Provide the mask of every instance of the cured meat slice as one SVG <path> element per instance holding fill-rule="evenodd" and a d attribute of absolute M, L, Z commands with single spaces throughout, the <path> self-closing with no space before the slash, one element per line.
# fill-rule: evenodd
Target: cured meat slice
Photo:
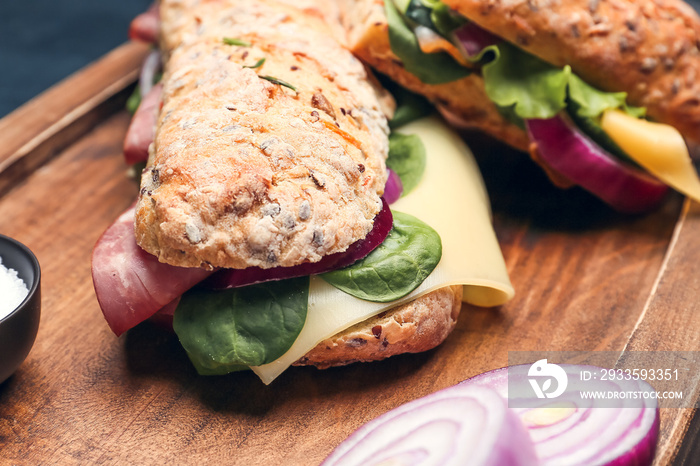
<path fill-rule="evenodd" d="M 129 38 L 143 42 L 156 44 L 158 38 L 159 24 L 160 22 L 159 9 L 155 3 L 145 12 L 140 14 L 134 18 L 130 24 L 129 31 Z"/>
<path fill-rule="evenodd" d="M 92 277 L 97 298 L 106 320 L 114 333 L 119 335 L 145 320 L 213 272 L 200 268 L 189 268 L 177 267 L 158 262 L 156 257 L 143 251 L 136 243 L 134 237 L 134 208 L 132 207 L 121 215 L 103 234 L 97 242 L 92 255 Z"/>
<path fill-rule="evenodd" d="M 129 164 L 147 161 L 149 146 L 154 140 L 156 122 L 158 114 L 158 109 L 162 92 L 162 85 L 159 84 L 154 86 L 148 94 L 142 100 L 131 122 L 126 135 L 124 145 L 124 153 L 125 161 Z"/>

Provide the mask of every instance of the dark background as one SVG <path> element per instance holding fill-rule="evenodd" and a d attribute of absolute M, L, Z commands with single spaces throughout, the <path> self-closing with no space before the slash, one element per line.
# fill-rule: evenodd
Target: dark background
<path fill-rule="evenodd" d="M 138 13 L 146 10 L 152 0 L 0 0 L 0 117 L 5 115 L 53 84 L 98 58 L 126 40 L 129 22 Z M 690 0 L 691 4 L 698 8 L 700 0 Z"/>
<path fill-rule="evenodd" d="M 0 0 L 0 117 L 4 116 L 55 83 L 81 68 L 127 40 L 128 25 L 133 17 L 148 8 L 152 0 Z"/>

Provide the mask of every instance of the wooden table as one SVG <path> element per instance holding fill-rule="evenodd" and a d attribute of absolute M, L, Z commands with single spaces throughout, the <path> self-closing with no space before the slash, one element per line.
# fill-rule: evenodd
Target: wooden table
<path fill-rule="evenodd" d="M 657 212 L 641 217 L 620 216 L 579 190 L 560 191 L 552 187 L 528 158 L 475 135 L 468 135 L 482 169 L 492 199 L 495 226 L 517 295 L 509 304 L 496 309 L 464 308 L 457 329 L 441 347 L 423 354 L 399 356 L 382 362 L 321 371 L 311 368 L 292 368 L 266 387 L 251 372 L 219 377 L 198 377 L 174 336 L 145 323 L 118 339 L 108 330 L 94 295 L 90 273 L 90 252 L 99 235 L 134 199 L 138 186 L 128 178 L 121 154 L 123 137 L 130 119 L 122 105 L 147 49 L 128 43 L 0 121 L 0 232 L 26 243 L 39 257 L 43 273 L 42 319 L 36 345 L 16 374 L 0 387 L 0 463 L 37 464 L 168 464 L 318 464 L 340 441 L 361 424 L 398 405 L 484 371 L 507 365 L 508 350 L 700 350 L 700 207 L 673 194 Z M 657 464 L 690 464 L 698 428 L 693 409 L 663 409 Z"/>

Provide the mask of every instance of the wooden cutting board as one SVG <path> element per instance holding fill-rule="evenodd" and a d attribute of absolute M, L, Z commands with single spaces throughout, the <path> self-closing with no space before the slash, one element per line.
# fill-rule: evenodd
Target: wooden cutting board
<path fill-rule="evenodd" d="M 492 199 L 495 227 L 517 295 L 510 303 L 495 309 L 464 306 L 457 329 L 441 347 L 423 354 L 398 356 L 382 362 L 319 371 L 313 368 L 292 368 L 267 387 L 251 372 L 219 377 L 198 377 L 174 336 L 145 323 L 118 339 L 108 329 L 94 296 L 90 273 L 90 251 L 102 232 L 134 200 L 138 187 L 129 178 L 121 154 L 123 137 L 130 119 L 122 107 L 147 48 L 128 43 L 0 121 L 0 232 L 24 242 L 38 255 L 42 268 L 42 318 L 36 343 L 26 362 L 0 389 L 0 463 L 21 464 L 317 464 L 356 427 L 398 405 L 485 371 L 507 365 L 508 351 L 525 350 L 551 351 L 700 350 L 700 207 L 672 194 L 658 211 L 645 216 L 627 217 L 616 214 L 580 190 L 555 190 L 528 158 L 477 135 L 465 135 L 475 152 Z M 691 409 L 663 409 L 657 464 L 691 464 L 698 427 Z"/>

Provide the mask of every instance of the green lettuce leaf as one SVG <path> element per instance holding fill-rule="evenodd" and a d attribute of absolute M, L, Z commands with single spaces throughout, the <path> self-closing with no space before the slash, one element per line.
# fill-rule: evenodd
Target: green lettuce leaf
<path fill-rule="evenodd" d="M 432 9 L 430 18 L 434 26 L 434 30 L 449 40 L 453 32 L 467 21 L 464 17 L 455 12 L 439 0 L 421 0 L 424 5 L 428 5 Z"/>
<path fill-rule="evenodd" d="M 388 0 L 384 3 L 389 29 L 389 37 L 391 49 L 401 60 L 406 70 L 426 84 L 439 84 L 454 81 L 469 75 L 471 71 L 458 63 L 447 52 L 442 52 L 426 54 L 420 48 L 418 41 L 411 28 L 405 23 L 404 19 L 392 0 Z"/>
<path fill-rule="evenodd" d="M 301 277 L 220 291 L 216 291 L 194 288 L 183 296 L 175 312 L 173 327 L 188 355 L 200 374 L 206 375 L 226 373 L 271 362 L 283 355 L 292 345 L 301 331 L 305 322 L 308 304 L 309 277 Z"/>
<path fill-rule="evenodd" d="M 536 118 L 541 119 L 550 118 L 566 107 L 567 88 L 572 69 L 567 66 L 561 69 L 555 67 L 506 43 L 498 44 L 494 60 L 483 66 L 482 72 L 484 78 L 485 90 L 490 99 L 498 106 L 507 108 L 512 107 L 515 114 L 522 119 L 529 119 Z"/>
<path fill-rule="evenodd" d="M 142 99 L 141 98 L 141 93 L 139 84 L 136 84 L 134 89 L 128 98 L 125 105 L 128 112 L 132 115 L 134 115 L 138 108 Z"/>
<path fill-rule="evenodd" d="M 344 292 L 361 299 L 376 302 L 391 302 L 408 294 L 420 285 L 430 274 L 440 261 L 442 254 L 442 246 L 439 234 L 429 226 L 411 215 L 394 211 L 394 222 L 392 230 L 383 243 L 364 258 L 345 268 L 320 275 L 327 282 Z"/>
<path fill-rule="evenodd" d="M 403 13 L 407 12 L 410 7 L 413 0 L 392 0 L 393 3 L 398 12 Z"/>
<path fill-rule="evenodd" d="M 605 110 L 619 108 L 636 117 L 643 117 L 645 114 L 645 108 L 628 106 L 626 102 L 627 92 L 603 92 L 589 85 L 576 75 L 572 73 L 569 82 L 569 95 L 570 101 L 574 104 L 576 115 L 583 118 L 598 118 Z"/>
<path fill-rule="evenodd" d="M 635 117 L 643 117 L 645 109 L 626 105 L 626 92 L 603 92 L 586 83 L 571 71 L 570 67 L 557 68 L 507 43 L 502 43 L 492 47 L 495 59 L 483 67 L 483 73 L 486 93 L 495 102 L 502 114 L 512 122 L 522 125 L 522 120 L 533 118 L 551 118 L 561 111 L 566 110 L 578 128 L 600 146 L 618 158 L 632 164 L 637 165 L 605 132 L 600 126 L 600 117 L 607 109 L 620 109 Z"/>
<path fill-rule="evenodd" d="M 571 99 L 576 105 L 576 114 L 581 117 L 595 118 L 608 108 L 618 108 L 625 107 L 626 93 L 622 92 L 612 93 L 607 93 L 601 92 L 586 83 L 577 76 L 572 74 L 569 81 L 569 95 Z"/>
<path fill-rule="evenodd" d="M 504 114 L 513 114 L 522 119 L 545 119 L 553 117 L 562 110 L 567 109 L 579 119 L 598 119 L 606 109 L 619 108 L 634 116 L 638 117 L 644 115 L 644 109 L 628 106 L 626 102 L 627 93 L 621 92 L 604 92 L 590 86 L 573 73 L 569 65 L 558 68 L 508 43 L 503 43 L 488 48 L 493 54 L 493 59 L 482 68 L 486 93 L 495 104 L 504 110 Z M 587 128 L 596 122 L 592 121 Z"/>
<path fill-rule="evenodd" d="M 585 131 L 591 131 L 591 137 L 599 138 L 598 124 L 597 120 L 605 110 L 618 107 L 634 117 L 644 117 L 645 109 L 626 105 L 627 94 L 623 92 L 603 92 L 589 85 L 574 74 L 569 66 L 558 68 L 506 42 L 497 45 L 486 47 L 475 57 L 468 58 L 476 66 L 481 65 L 487 94 L 498 107 L 502 114 L 512 122 L 524 128 L 522 120 L 532 118 L 551 118 L 566 107 L 574 118 L 582 122 Z M 392 49 L 398 56 L 405 51 L 408 56 L 406 69 L 428 84 L 436 70 L 425 70 L 429 64 L 420 60 L 418 43 L 411 29 L 411 25 L 419 24 L 429 28 L 451 41 L 453 31 L 468 21 L 453 11 L 440 0 L 394 0 L 385 2 L 385 7 L 390 18 L 390 37 L 393 29 L 397 37 L 395 41 L 391 41 Z M 419 73 L 429 74 L 427 80 L 420 77 Z M 455 62 L 461 69 L 467 69 Z M 599 136 L 604 142 L 606 136 Z"/>
<path fill-rule="evenodd" d="M 406 195 L 417 186 L 424 173 L 426 164 L 426 150 L 419 136 L 415 135 L 406 135 L 396 132 L 391 132 L 389 139 L 389 154 L 386 163 L 387 167 L 395 171 L 400 178 L 403 186 L 403 191 L 402 196 Z"/>

